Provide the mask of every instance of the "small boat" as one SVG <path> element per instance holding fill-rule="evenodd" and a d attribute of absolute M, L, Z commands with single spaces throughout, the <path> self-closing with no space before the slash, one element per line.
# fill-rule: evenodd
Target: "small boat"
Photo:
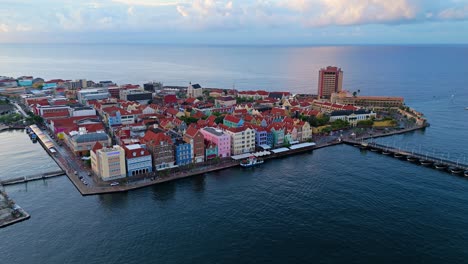
<path fill-rule="evenodd" d="M 376 148 L 371 148 L 370 151 L 373 152 L 377 152 L 380 150 Z"/>
<path fill-rule="evenodd" d="M 410 156 L 408 156 L 407 159 L 408 161 L 412 162 L 416 162 L 419 160 L 417 158 Z"/>
<path fill-rule="evenodd" d="M 468 171 L 465 171 L 464 174 L 465 177 L 468 177 Z"/>
<path fill-rule="evenodd" d="M 391 153 L 387 151 L 383 150 L 385 151 L 382 151 L 382 154 L 385 155 L 390 155 Z"/>
<path fill-rule="evenodd" d="M 463 170 L 458 168 L 450 168 L 450 172 L 453 174 L 462 174 L 463 172 Z"/>
<path fill-rule="evenodd" d="M 437 163 L 434 165 L 436 169 L 441 170 L 445 169 L 448 167 L 446 165 L 438 163 Z"/>
<path fill-rule="evenodd" d="M 264 162 L 265 161 L 261 159 L 257 159 L 257 157 L 253 156 L 251 156 L 247 159 L 243 160 L 240 162 L 240 166 L 245 167 L 252 167 L 256 165 L 263 164 Z"/>
<path fill-rule="evenodd" d="M 421 159 L 420 164 L 424 166 L 429 166 L 433 164 L 433 162 L 426 160 L 422 160 Z"/>
<path fill-rule="evenodd" d="M 403 158 L 404 156 L 402 154 L 396 153 L 394 155 L 395 158 Z"/>

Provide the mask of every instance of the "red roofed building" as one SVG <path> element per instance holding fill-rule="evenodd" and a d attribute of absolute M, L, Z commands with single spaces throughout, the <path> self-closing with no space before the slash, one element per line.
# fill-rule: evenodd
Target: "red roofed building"
<path fill-rule="evenodd" d="M 123 148 L 125 150 L 126 164 L 127 172 L 127 176 L 132 176 L 149 173 L 153 171 L 152 160 L 151 153 L 145 148 L 139 144 L 134 144 L 130 145 L 124 145 Z"/>
<path fill-rule="evenodd" d="M 194 126 L 189 126 L 186 132 L 183 137 L 183 140 L 191 145 L 192 153 L 192 158 L 194 163 L 203 162 L 205 157 L 205 149 L 204 138 L 203 134 L 199 131 L 199 129 L 192 127 Z"/>
<path fill-rule="evenodd" d="M 156 132 L 152 130 L 148 130 L 145 134 L 146 135 L 140 139 L 142 143 L 146 144 L 147 148 L 152 155 L 153 163 L 154 168 L 159 171 L 173 167 L 175 162 L 174 148 L 173 143 L 170 137 L 165 134 L 161 132 Z"/>
<path fill-rule="evenodd" d="M 163 99 L 163 104 L 167 106 L 168 105 L 176 105 L 177 103 L 177 99 L 176 95 L 165 95 Z"/>

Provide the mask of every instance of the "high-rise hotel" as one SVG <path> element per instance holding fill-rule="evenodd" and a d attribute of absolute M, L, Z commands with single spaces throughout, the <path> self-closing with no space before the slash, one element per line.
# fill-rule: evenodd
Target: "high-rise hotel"
<path fill-rule="evenodd" d="M 343 71 L 337 67 L 327 66 L 329 67 L 323 68 L 319 71 L 318 91 L 318 95 L 320 99 L 330 99 L 332 93 L 339 92 L 342 90 Z"/>

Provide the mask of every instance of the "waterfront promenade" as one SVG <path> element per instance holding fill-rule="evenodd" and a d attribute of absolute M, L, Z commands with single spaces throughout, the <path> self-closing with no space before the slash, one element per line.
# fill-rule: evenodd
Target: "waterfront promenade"
<path fill-rule="evenodd" d="M 42 144 L 52 158 L 64 172 L 79 192 L 83 195 L 91 195 L 121 192 L 137 189 L 193 176 L 240 166 L 239 162 L 230 158 L 222 159 L 217 162 L 212 161 L 181 168 L 175 168 L 161 172 L 142 175 L 124 179 L 119 181 L 119 185 L 111 186 L 109 182 L 105 182 L 92 176 L 90 168 L 84 166 L 82 161 L 71 153 L 65 146 L 61 146 L 47 135 L 48 138 L 54 143 L 54 147 L 57 152 L 53 154 Z M 310 152 L 314 150 L 344 143 L 343 138 L 337 136 L 327 138 L 314 146 L 272 154 L 262 158 L 268 160 L 284 157 L 296 154 Z M 354 140 L 363 140 L 369 138 L 374 138 L 395 135 L 409 132 L 425 128 L 425 126 L 415 126 L 410 128 L 398 130 L 375 132 L 371 134 L 366 134 Z"/>

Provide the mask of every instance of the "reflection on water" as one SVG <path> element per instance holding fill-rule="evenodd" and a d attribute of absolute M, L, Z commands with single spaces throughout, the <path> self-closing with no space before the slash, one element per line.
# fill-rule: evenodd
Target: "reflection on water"
<path fill-rule="evenodd" d="M 159 184 L 152 186 L 151 185 L 152 196 L 153 200 L 160 202 L 166 202 L 170 200 L 173 200 L 176 192 L 176 183 L 174 182 L 168 182 L 166 183 Z"/>
<path fill-rule="evenodd" d="M 206 183 L 205 180 L 206 176 L 204 175 L 200 175 L 192 178 L 193 186 L 193 190 L 197 193 L 202 193 L 205 191 L 205 187 Z"/>
<path fill-rule="evenodd" d="M 0 149 L 1 147 L 0 156 L 0 178 L 5 179 L 19 177 L 29 176 L 34 174 L 55 171 L 59 169 L 55 162 L 50 158 L 40 144 L 34 144 L 23 130 L 11 130 L 11 131 L 0 132 Z"/>
<path fill-rule="evenodd" d="M 124 208 L 127 207 L 128 196 L 128 192 L 123 192 L 119 193 L 107 194 L 102 195 L 98 195 L 98 199 L 102 206 L 108 209 L 120 208 Z"/>

